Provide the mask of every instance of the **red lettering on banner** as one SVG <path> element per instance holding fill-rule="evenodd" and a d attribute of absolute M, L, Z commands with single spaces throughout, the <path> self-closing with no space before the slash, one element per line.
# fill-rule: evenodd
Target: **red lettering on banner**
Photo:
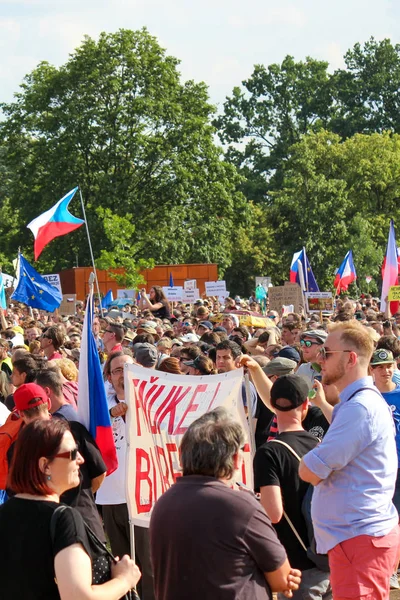
<path fill-rule="evenodd" d="M 136 505 L 138 514 L 150 512 L 153 502 L 153 486 L 150 477 L 150 470 L 151 466 L 149 456 L 147 452 L 140 448 L 136 448 L 136 469 L 135 492 Z M 141 490 L 143 482 L 147 482 L 149 490 L 148 495 L 148 502 L 142 504 L 142 497 Z M 146 465 L 145 470 L 142 470 L 142 462 L 145 461 Z"/>
<path fill-rule="evenodd" d="M 152 433 L 159 433 L 159 416 L 168 405 L 175 392 L 177 386 L 173 386 L 169 391 L 165 399 L 156 410 L 156 411 L 153 418 L 152 429 L 151 428 Z"/>
<path fill-rule="evenodd" d="M 216 388 L 212 399 L 206 411 L 204 412 L 208 412 L 210 411 L 214 401 L 218 393 L 221 386 L 221 384 L 219 381 Z"/>
<path fill-rule="evenodd" d="M 154 448 L 149 448 L 150 455 L 153 468 L 153 482 L 154 500 L 155 502 L 158 498 L 157 491 L 157 469 L 156 464 L 153 453 Z"/>
<path fill-rule="evenodd" d="M 176 414 L 176 410 L 177 406 L 185 397 L 191 390 L 191 385 L 182 391 L 182 386 L 172 386 L 175 393 L 174 396 L 164 410 L 164 411 L 156 421 L 159 428 L 161 423 L 169 414 L 169 420 L 167 430 L 168 434 L 172 435 L 173 433 Z"/>
<path fill-rule="evenodd" d="M 165 386 L 163 385 L 161 386 L 152 386 L 148 393 L 146 396 L 146 406 L 145 411 L 146 409 L 147 420 L 149 424 L 149 429 L 153 434 L 160 433 L 154 421 L 151 417 L 151 410 L 155 402 L 159 397 L 165 390 Z M 153 395 L 150 399 L 151 392 Z"/>
<path fill-rule="evenodd" d="M 177 453 L 177 448 L 176 443 L 167 443 L 166 446 L 167 451 L 168 455 L 168 460 L 170 467 L 170 471 L 172 475 L 174 482 L 175 482 L 178 477 L 182 476 L 182 473 L 179 471 L 174 471 L 172 459 L 172 453 Z"/>
<path fill-rule="evenodd" d="M 146 381 L 133 380 L 135 391 L 135 400 L 136 414 L 137 436 L 141 436 L 140 415 L 139 408 L 143 408 L 143 393 L 147 383 Z"/>
<path fill-rule="evenodd" d="M 182 428 L 182 425 L 186 417 L 189 412 L 194 412 L 198 409 L 199 405 L 194 403 L 196 396 L 200 393 L 204 393 L 207 389 L 207 384 L 199 384 L 195 389 L 192 398 L 191 398 L 187 407 L 185 410 L 181 419 L 174 431 L 172 435 L 183 435 L 185 432 L 188 426 Z"/>
<path fill-rule="evenodd" d="M 161 446 L 156 446 L 156 452 L 158 457 L 158 461 L 160 472 L 161 483 L 162 489 L 163 494 L 170 486 L 170 479 L 169 481 L 170 473 L 169 467 L 165 453 L 164 448 L 160 447 Z M 164 463 L 165 469 L 163 470 L 161 463 L 161 457 Z"/>

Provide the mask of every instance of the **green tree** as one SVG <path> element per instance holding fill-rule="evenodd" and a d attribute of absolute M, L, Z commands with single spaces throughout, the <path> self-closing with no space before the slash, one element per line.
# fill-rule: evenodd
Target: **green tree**
<path fill-rule="evenodd" d="M 221 152 L 213 141 L 214 129 L 210 122 L 215 110 L 209 103 L 206 84 L 189 81 L 181 84 L 177 59 L 167 55 L 154 38 L 144 29 L 140 31 L 121 30 L 113 34 L 102 33 L 97 41 L 87 37 L 64 65 L 58 68 L 43 62 L 26 77 L 13 103 L 2 105 L 4 119 L 0 126 L 0 138 L 5 149 L 5 164 L 12 174 L 10 189 L 11 208 L 24 207 L 17 221 L 20 232 L 29 220 L 48 208 L 68 190 L 79 183 L 84 197 L 95 257 L 112 264 L 123 257 L 126 262 L 128 239 L 124 238 L 121 251 L 118 233 L 109 231 L 114 225 L 118 228 L 117 218 L 127 219 L 131 227 L 131 261 L 153 260 L 157 263 L 207 260 L 220 263 L 222 270 L 231 263 L 232 234 L 236 214 L 246 210 L 245 200 L 237 190 L 240 180 L 235 168 L 221 160 Z M 84 227 L 54 242 L 44 250 L 39 262 L 46 270 L 70 267 L 78 254 L 79 264 L 89 264 L 90 260 Z M 31 248 L 31 239 L 24 235 L 20 245 Z M 72 212 L 79 215 L 78 201 L 74 199 L 71 205 Z"/>
<path fill-rule="evenodd" d="M 224 104 L 224 112 L 215 121 L 221 141 L 227 145 L 226 158 L 237 166 L 247 179 L 242 188 L 247 198 L 257 201 L 265 200 L 268 190 L 280 188 L 283 162 L 286 158 L 290 147 L 304 134 L 327 126 L 332 116 L 332 94 L 329 75 L 327 71 L 328 63 L 308 58 L 303 62 L 295 62 L 293 57 L 287 55 L 282 64 L 256 65 L 250 78 L 242 82 L 242 87 L 235 87 L 232 94 Z"/>

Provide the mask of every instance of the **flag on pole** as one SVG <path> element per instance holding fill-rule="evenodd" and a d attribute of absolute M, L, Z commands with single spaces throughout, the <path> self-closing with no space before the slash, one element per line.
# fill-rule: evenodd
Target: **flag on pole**
<path fill-rule="evenodd" d="M 7 307 L 5 290 L 4 281 L 1 271 L 0 274 L 0 308 L 2 309 L 6 309 Z"/>
<path fill-rule="evenodd" d="M 55 238 L 69 233 L 80 227 L 85 221 L 74 217 L 68 210 L 68 206 L 73 197 L 78 189 L 78 186 L 68 193 L 51 208 L 30 222 L 27 226 L 35 236 L 34 249 L 35 262 L 38 259 L 45 246 Z"/>
<path fill-rule="evenodd" d="M 93 283 L 91 283 L 85 314 L 82 336 L 79 366 L 78 399 L 78 419 L 88 430 L 96 441 L 107 468 L 107 476 L 115 471 L 118 466 L 118 462 L 111 424 L 100 362 L 95 340 L 92 331 L 93 309 Z"/>
<path fill-rule="evenodd" d="M 170 288 L 174 287 L 174 282 L 172 274 L 172 272 L 170 272 L 169 285 Z"/>
<path fill-rule="evenodd" d="M 398 257 L 394 226 L 393 220 L 390 220 L 390 226 L 387 247 L 385 260 L 384 261 L 384 265 L 382 269 L 382 288 L 380 308 L 381 312 L 385 312 L 387 303 L 386 301 L 389 291 L 389 287 L 398 285 Z M 399 306 L 399 301 L 390 302 L 390 310 L 391 314 L 395 314 L 398 310 Z"/>
<path fill-rule="evenodd" d="M 290 269 L 290 282 L 294 283 L 298 283 L 302 288 L 302 292 L 318 292 L 319 288 L 317 283 L 307 256 L 304 247 L 301 251 L 294 253 Z M 303 289 L 301 278 L 300 280 L 299 262 L 301 263 L 304 279 L 304 287 Z"/>
<path fill-rule="evenodd" d="M 113 296 L 112 290 L 110 288 L 102 300 L 101 303 L 101 308 L 107 309 L 112 303 L 114 299 Z"/>
<path fill-rule="evenodd" d="M 347 291 L 348 287 L 351 283 L 357 279 L 357 277 L 353 261 L 352 251 L 350 249 L 346 255 L 336 274 L 334 282 L 334 286 L 338 295 L 342 291 Z"/>
<path fill-rule="evenodd" d="M 20 253 L 19 258 L 19 271 L 17 287 L 11 297 L 11 299 L 21 302 L 31 307 L 53 312 L 59 307 L 62 301 L 62 294 L 58 289 L 47 282 Z"/>

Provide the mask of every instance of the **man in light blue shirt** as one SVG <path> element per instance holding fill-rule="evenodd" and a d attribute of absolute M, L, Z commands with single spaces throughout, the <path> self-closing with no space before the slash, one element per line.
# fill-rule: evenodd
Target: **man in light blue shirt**
<path fill-rule="evenodd" d="M 332 423 L 321 444 L 304 456 L 300 464 L 300 477 L 315 486 L 312 504 L 312 515 L 318 552 L 329 554 L 332 590 L 335 600 L 347 599 L 351 588 L 351 598 L 371 597 L 375 600 L 386 600 L 389 596 L 389 579 L 397 559 L 399 542 L 398 515 L 392 501 L 397 473 L 397 459 L 393 421 L 389 408 L 368 375 L 368 366 L 373 350 L 373 343 L 364 326 L 355 321 L 334 324 L 319 356 L 323 383 L 328 385 L 335 384 L 340 394 L 340 402 L 333 410 Z"/>

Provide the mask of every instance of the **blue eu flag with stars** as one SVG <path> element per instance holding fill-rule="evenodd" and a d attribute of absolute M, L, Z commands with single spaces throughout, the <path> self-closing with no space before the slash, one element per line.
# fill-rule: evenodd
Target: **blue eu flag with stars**
<path fill-rule="evenodd" d="M 30 264 L 21 254 L 19 257 L 19 279 L 17 287 L 11 297 L 11 299 L 21 302 L 31 307 L 53 312 L 60 306 L 62 299 L 62 295 L 59 290 L 47 282 Z"/>

